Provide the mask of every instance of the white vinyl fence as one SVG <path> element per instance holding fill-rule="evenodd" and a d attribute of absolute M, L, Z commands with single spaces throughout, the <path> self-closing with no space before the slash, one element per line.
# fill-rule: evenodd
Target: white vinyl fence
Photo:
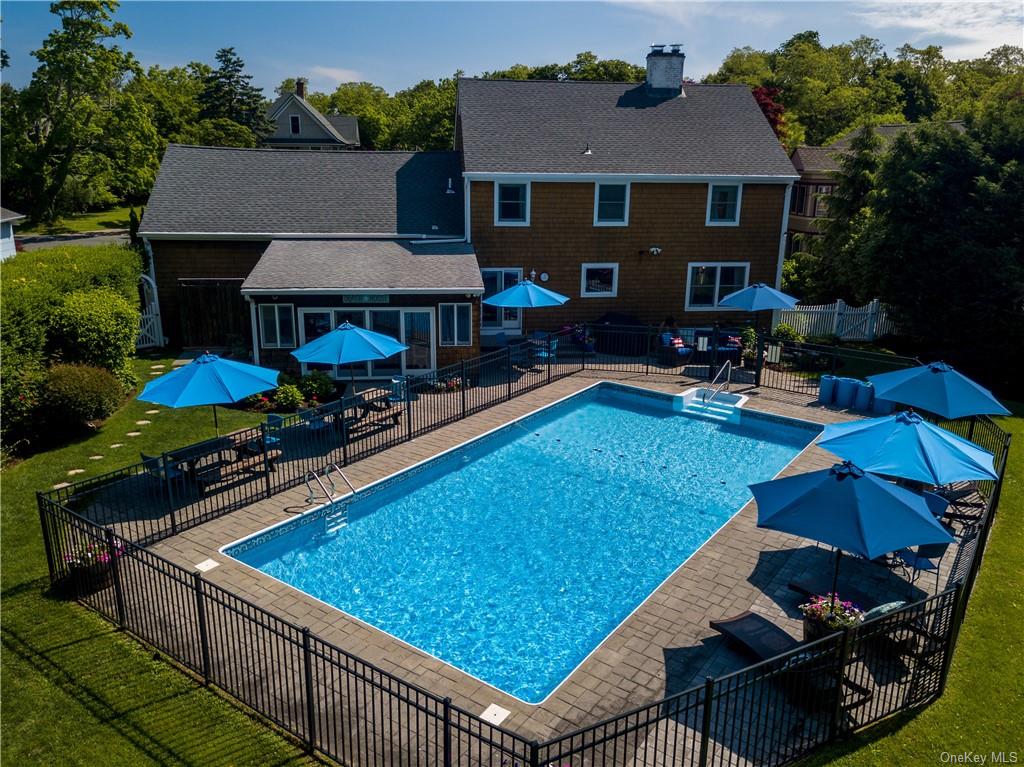
<path fill-rule="evenodd" d="M 799 305 L 795 309 L 780 311 L 778 321 L 790 325 L 800 334 L 806 336 L 836 336 L 842 340 L 871 341 L 881 336 L 897 333 L 898 329 L 894 321 L 890 318 L 887 306 L 876 299 L 861 307 L 850 307 L 841 299 L 832 304 L 807 306 Z"/>

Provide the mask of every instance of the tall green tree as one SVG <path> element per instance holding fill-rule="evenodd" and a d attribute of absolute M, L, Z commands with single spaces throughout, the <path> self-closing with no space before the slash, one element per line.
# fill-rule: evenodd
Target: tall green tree
<path fill-rule="evenodd" d="M 139 70 L 133 56 L 107 41 L 131 37 L 127 25 L 112 20 L 118 3 L 109 0 L 53 2 L 49 9 L 59 18 L 59 27 L 48 35 L 40 48 L 32 53 L 40 63 L 21 101 L 28 124 L 30 145 L 23 163 L 25 191 L 33 219 L 52 221 L 61 213 L 58 204 L 72 170 L 85 174 L 81 182 L 86 183 L 103 170 L 103 163 L 90 161 L 82 156 L 94 151 L 103 138 L 105 119 L 109 109 L 121 99 L 120 88 L 128 75 Z"/>
<path fill-rule="evenodd" d="M 273 126 L 266 114 L 266 105 L 262 90 L 252 85 L 252 75 L 244 72 L 244 62 L 231 47 L 218 50 L 216 56 L 217 68 L 210 71 L 204 78 L 203 89 L 198 98 L 201 119 L 228 119 L 247 128 L 259 138 L 272 132 Z"/>

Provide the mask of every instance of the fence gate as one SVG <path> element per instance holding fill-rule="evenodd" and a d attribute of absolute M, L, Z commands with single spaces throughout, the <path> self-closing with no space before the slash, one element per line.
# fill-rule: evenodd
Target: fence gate
<path fill-rule="evenodd" d="M 148 275 L 141 275 L 139 283 L 140 313 L 140 325 L 136 345 L 137 349 L 160 347 L 164 345 L 160 312 L 155 283 Z"/>

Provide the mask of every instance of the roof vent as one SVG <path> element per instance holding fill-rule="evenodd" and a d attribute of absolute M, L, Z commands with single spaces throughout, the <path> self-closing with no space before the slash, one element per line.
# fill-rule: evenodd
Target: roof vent
<path fill-rule="evenodd" d="M 588 155 L 588 156 L 593 154 L 589 142 L 587 142 L 585 150 L 581 153 L 584 155 Z"/>
<path fill-rule="evenodd" d="M 649 94 L 656 96 L 670 97 L 681 95 L 682 91 L 683 72 L 685 56 L 681 49 L 681 44 L 672 44 L 669 51 L 665 51 L 666 45 L 652 45 L 651 49 L 646 58 L 646 88 Z"/>

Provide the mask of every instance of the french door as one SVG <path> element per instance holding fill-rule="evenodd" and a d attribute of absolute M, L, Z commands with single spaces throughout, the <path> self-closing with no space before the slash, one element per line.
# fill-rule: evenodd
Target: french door
<path fill-rule="evenodd" d="M 481 304 L 481 326 L 484 331 L 492 333 L 509 331 L 514 332 L 520 331 L 522 326 L 520 309 L 514 308 L 493 307 L 486 304 Z M 522 268 L 505 268 L 503 269 L 481 269 L 484 286 L 484 299 L 518 284 L 522 278 Z"/>
<path fill-rule="evenodd" d="M 345 322 L 396 338 L 409 347 L 406 351 L 386 359 L 340 366 L 303 362 L 302 369 L 304 373 L 310 370 L 325 370 L 335 378 L 346 379 L 353 375 L 357 378 L 384 378 L 395 375 L 415 375 L 431 372 L 435 366 L 434 313 L 432 308 L 343 309 L 323 308 L 299 308 L 300 346 L 309 343 Z"/>

